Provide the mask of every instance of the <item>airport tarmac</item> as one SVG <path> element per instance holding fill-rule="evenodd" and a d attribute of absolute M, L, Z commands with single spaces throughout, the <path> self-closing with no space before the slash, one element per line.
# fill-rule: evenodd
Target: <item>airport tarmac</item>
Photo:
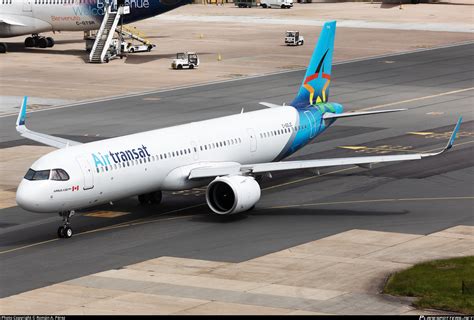
<path fill-rule="evenodd" d="M 1 208 L 0 251 L 0 298 L 29 290 L 165 256 L 231 263 L 239 263 L 353 229 L 423 235 L 461 225 L 474 226 L 473 153 L 473 64 L 474 44 L 468 44 L 334 65 L 330 100 L 344 104 L 347 110 L 395 108 L 409 108 L 406 112 L 345 120 L 341 119 L 318 139 L 295 154 L 292 159 L 303 159 L 440 150 L 446 143 L 458 116 L 463 116 L 464 120 L 454 149 L 438 157 L 399 164 L 376 165 L 371 171 L 353 166 L 323 169 L 319 175 L 306 171 L 276 174 L 262 182 L 262 198 L 254 210 L 246 214 L 222 220 L 210 216 L 204 200 L 204 188 L 165 194 L 162 205 L 156 208 L 141 208 L 135 199 L 128 199 L 73 217 L 72 224 L 76 233 L 70 240 L 56 239 L 56 230 L 61 220 L 55 215 L 33 214 L 14 206 Z M 290 102 L 303 76 L 303 71 L 291 71 L 273 75 L 139 95 L 29 113 L 28 124 L 31 129 L 83 141 L 98 139 L 236 113 L 260 108 L 258 101 Z M 36 145 L 18 137 L 14 129 L 15 116 L 0 117 L 0 156 L 18 157 L 9 163 L 16 171 L 23 165 L 25 172 L 28 165 L 19 155 L 35 150 L 39 154 L 46 151 L 37 149 Z M 13 178 L 1 193 L 14 193 Z M 9 174 L 8 162 L 2 161 L 2 177 Z"/>
<path fill-rule="evenodd" d="M 169 314 L 190 315 L 221 314 L 225 315 L 240 314 L 271 315 L 360 314 L 370 315 L 385 314 L 411 314 L 432 315 L 455 313 L 432 310 L 418 310 L 408 304 L 414 298 L 403 298 L 379 294 L 383 284 L 389 273 L 407 268 L 421 260 L 463 256 L 474 253 L 474 226 L 458 226 L 427 235 L 373 231 L 353 229 L 321 239 L 238 263 L 171 257 L 165 256 L 116 269 L 109 270 L 0 299 L 0 309 L 6 314 L 112 315 L 117 314 Z"/>
<path fill-rule="evenodd" d="M 470 5 L 429 4 L 407 5 L 401 10 L 396 6 L 381 7 L 380 3 L 327 3 L 295 4 L 294 8 L 287 10 L 255 8 L 238 8 L 231 4 L 220 6 L 190 5 L 132 24 L 157 46 L 152 52 L 129 54 L 123 59 L 118 59 L 102 65 L 89 64 L 82 32 L 66 32 L 45 34 L 55 38 L 56 44 L 52 49 L 24 48 L 23 43 L 25 36 L 6 39 L 11 52 L 2 56 L 0 79 L 2 90 L 0 101 L 0 115 L 15 112 L 23 95 L 31 96 L 32 107 L 37 109 L 79 101 L 154 90 L 221 80 L 240 78 L 283 71 L 301 69 L 306 66 L 320 32 L 323 21 L 337 19 L 338 26 L 335 44 L 334 61 L 346 61 L 350 59 L 422 49 L 474 40 L 472 21 L 474 6 Z M 182 51 L 195 51 L 199 54 L 201 65 L 199 69 L 177 71 L 170 68 L 172 58 Z M 299 30 L 305 38 L 304 46 L 290 47 L 283 44 L 286 30 Z"/>

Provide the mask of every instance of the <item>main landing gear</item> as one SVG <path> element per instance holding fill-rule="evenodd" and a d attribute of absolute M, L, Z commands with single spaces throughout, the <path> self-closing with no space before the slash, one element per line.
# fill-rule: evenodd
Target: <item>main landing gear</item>
<path fill-rule="evenodd" d="M 162 192 L 160 191 L 155 191 L 157 192 L 146 193 L 148 194 L 143 194 L 138 196 L 138 201 L 139 199 L 140 204 L 145 205 L 156 205 L 160 203 L 162 199 Z"/>
<path fill-rule="evenodd" d="M 63 219 L 63 226 L 59 227 L 57 233 L 59 238 L 71 238 L 73 234 L 73 230 L 70 226 L 70 219 L 75 213 L 74 209 L 70 211 L 66 211 L 58 213 Z"/>
<path fill-rule="evenodd" d="M 31 37 L 27 37 L 24 42 L 25 47 L 37 47 L 42 48 L 53 47 L 55 43 L 54 39 L 51 37 L 46 37 L 40 36 L 34 33 Z"/>

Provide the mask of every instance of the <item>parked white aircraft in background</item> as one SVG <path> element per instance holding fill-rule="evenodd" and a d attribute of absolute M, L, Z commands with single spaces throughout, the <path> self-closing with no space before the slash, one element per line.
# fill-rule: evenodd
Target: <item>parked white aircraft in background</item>
<path fill-rule="evenodd" d="M 12 37 L 31 34 L 32 36 L 25 38 L 25 47 L 39 47 L 44 48 L 54 46 L 54 41 L 52 37 L 43 37 L 38 35 L 43 32 L 55 31 L 86 31 L 99 29 L 106 6 L 106 0 L 0 0 L 0 38 Z M 124 0 L 123 2 L 130 7 L 130 13 L 122 17 L 125 24 L 152 17 L 189 3 L 189 0 Z M 4 53 L 8 50 L 6 43 L 0 41 L 0 53 Z M 115 6 L 121 0 L 112 0 L 108 2 Z"/>
<path fill-rule="evenodd" d="M 261 191 L 255 177 L 266 172 L 345 165 L 359 165 L 391 161 L 415 160 L 437 155 L 452 147 L 461 120 L 460 118 L 445 149 L 437 153 L 426 153 L 278 162 L 307 144 L 339 118 L 397 111 L 392 110 L 344 113 L 341 104 L 327 103 L 336 23 L 328 22 L 324 26 L 298 94 L 290 105 L 282 106 L 266 103 L 260 103 L 270 108 L 261 110 L 124 136 L 85 144 L 30 131 L 25 126 L 27 98 L 24 99 L 17 122 L 17 130 L 25 137 L 60 149 L 43 156 L 32 165 L 18 187 L 16 201 L 24 209 L 36 212 L 60 212 L 65 224 L 58 229 L 58 236 L 68 238 L 73 235 L 69 220 L 76 210 L 136 195 L 141 203 L 160 203 L 162 190 L 180 190 L 207 185 L 206 200 L 209 207 L 215 214 L 226 215 L 247 211 L 259 201 Z"/>

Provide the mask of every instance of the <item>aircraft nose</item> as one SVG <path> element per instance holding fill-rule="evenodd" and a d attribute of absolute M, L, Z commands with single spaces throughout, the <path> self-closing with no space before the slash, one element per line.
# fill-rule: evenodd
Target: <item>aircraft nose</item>
<path fill-rule="evenodd" d="M 34 187 L 30 181 L 24 180 L 19 184 L 16 194 L 16 201 L 19 206 L 24 209 L 30 211 L 40 211 L 40 199 L 37 188 Z"/>

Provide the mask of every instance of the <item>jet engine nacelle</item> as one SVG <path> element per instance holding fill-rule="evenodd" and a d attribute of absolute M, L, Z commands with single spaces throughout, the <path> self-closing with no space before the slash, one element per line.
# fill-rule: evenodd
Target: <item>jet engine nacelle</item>
<path fill-rule="evenodd" d="M 209 184 L 206 193 L 206 200 L 208 205 L 212 211 L 220 215 L 233 214 L 249 210 L 251 208 L 255 205 L 260 198 L 261 192 L 260 186 L 253 177 L 249 177 L 237 175 L 233 176 L 218 177 Z"/>

